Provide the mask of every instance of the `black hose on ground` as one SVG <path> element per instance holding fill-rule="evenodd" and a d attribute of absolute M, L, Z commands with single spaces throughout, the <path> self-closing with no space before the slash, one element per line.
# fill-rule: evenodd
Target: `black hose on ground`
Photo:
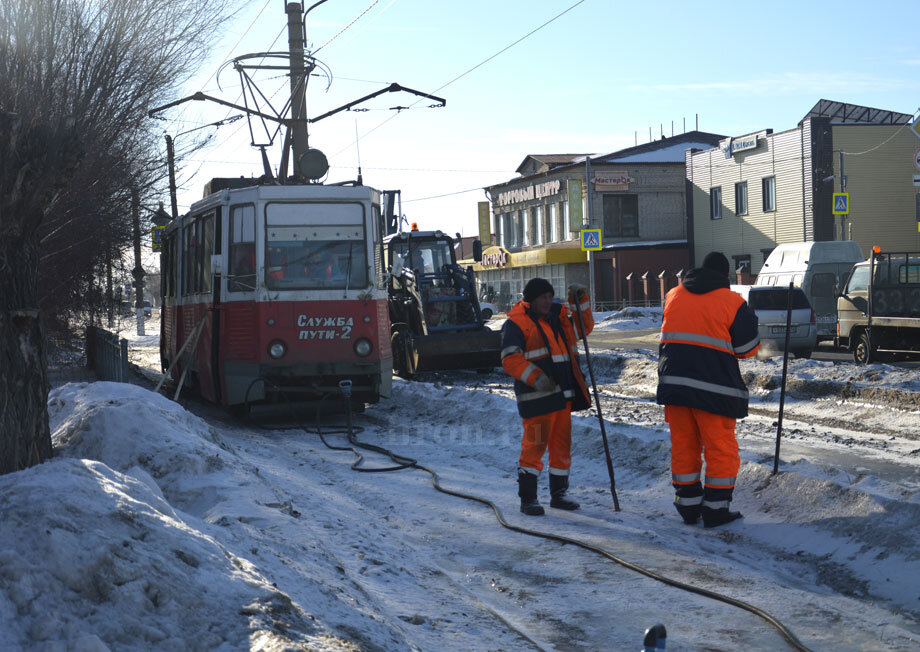
<path fill-rule="evenodd" d="M 324 445 L 331 450 L 351 451 L 357 458 L 350 469 L 361 472 L 386 472 L 414 468 L 427 472 L 431 477 L 432 485 L 438 492 L 483 504 L 492 509 L 498 522 L 507 529 L 527 535 L 572 545 L 598 554 L 626 568 L 664 584 L 736 607 L 758 616 L 776 629 L 793 648 L 802 652 L 812 652 L 791 631 L 777 619 L 764 611 L 752 605 L 725 595 L 666 577 L 622 559 L 602 548 L 577 539 L 518 526 L 507 522 L 496 504 L 488 499 L 443 487 L 436 471 L 421 464 L 416 460 L 396 453 L 383 447 L 357 440 L 354 435 L 364 429 L 352 425 L 352 417 L 349 382 L 346 388 L 340 382 L 340 387 L 347 401 L 347 422 L 344 428 L 338 425 L 324 431 L 320 428 L 321 406 L 328 394 L 321 399 L 315 428 L 303 428 L 307 432 L 318 434 Z M 397 466 L 377 468 L 366 468 L 361 465 L 364 459 L 356 448 L 372 451 L 386 456 L 394 462 Z M 351 446 L 333 446 L 326 441 L 324 434 L 345 434 Z"/>

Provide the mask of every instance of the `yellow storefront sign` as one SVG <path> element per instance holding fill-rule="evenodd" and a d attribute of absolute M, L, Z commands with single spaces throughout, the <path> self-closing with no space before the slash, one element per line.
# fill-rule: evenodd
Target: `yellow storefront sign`
<path fill-rule="evenodd" d="M 498 246 L 494 246 L 484 249 L 482 263 L 473 264 L 474 271 L 484 271 L 516 267 L 525 267 L 550 264 L 583 263 L 588 262 L 587 253 L 578 248 L 546 248 L 522 252 L 512 253 Z"/>

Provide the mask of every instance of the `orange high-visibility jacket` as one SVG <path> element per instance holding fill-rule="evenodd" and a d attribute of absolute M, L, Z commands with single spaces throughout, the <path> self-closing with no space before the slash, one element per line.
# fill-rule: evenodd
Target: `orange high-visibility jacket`
<path fill-rule="evenodd" d="M 744 418 L 748 412 L 748 392 L 741 376 L 737 360 L 755 355 L 759 347 L 758 319 L 742 297 L 729 289 L 728 278 L 705 268 L 690 270 L 682 285 L 667 292 L 659 351 L 659 376 L 657 399 L 658 404 L 690 407 L 733 418 Z"/>
<path fill-rule="evenodd" d="M 529 303 L 521 301 L 512 308 L 502 329 L 502 364 L 505 371 L 515 379 L 514 387 L 520 417 L 533 417 L 564 409 L 567 401 L 572 401 L 572 410 L 586 410 L 591 404 L 584 377 L 579 365 L 577 347 L 580 331 L 576 334 L 577 318 L 573 313 L 576 307 L 571 303 L 569 309 L 557 303 L 552 304 L 550 312 L 545 318 L 538 318 L 531 312 Z M 542 374 L 549 374 L 559 388 L 555 391 L 547 392 L 537 390 L 532 386 Z M 592 331 L 594 323 L 588 300 L 586 298 L 580 307 L 586 334 Z"/>

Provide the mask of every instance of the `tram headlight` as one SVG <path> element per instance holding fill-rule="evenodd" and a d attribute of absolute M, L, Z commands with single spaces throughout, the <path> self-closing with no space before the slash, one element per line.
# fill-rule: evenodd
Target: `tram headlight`
<path fill-rule="evenodd" d="M 286 346 L 282 341 L 278 340 L 273 340 L 270 344 L 268 351 L 271 357 L 275 359 L 280 359 L 285 355 L 286 351 Z"/>
<path fill-rule="evenodd" d="M 354 346 L 354 350 L 356 354 L 362 357 L 366 357 L 371 353 L 372 349 L 372 345 L 369 339 L 361 338 L 357 340 Z"/>

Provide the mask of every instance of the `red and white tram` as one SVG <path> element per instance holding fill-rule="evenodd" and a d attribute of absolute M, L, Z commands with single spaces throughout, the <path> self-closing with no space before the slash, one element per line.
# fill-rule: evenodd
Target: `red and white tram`
<path fill-rule="evenodd" d="M 177 383 L 184 373 L 204 398 L 220 405 L 238 407 L 260 401 L 308 401 L 338 391 L 339 380 L 352 380 L 355 400 L 371 404 L 390 394 L 392 378 L 389 322 L 381 247 L 380 193 L 368 186 L 266 185 L 222 189 L 193 204 L 188 214 L 172 222 L 164 233 L 163 262 L 164 277 L 161 322 L 161 359 Z"/>

